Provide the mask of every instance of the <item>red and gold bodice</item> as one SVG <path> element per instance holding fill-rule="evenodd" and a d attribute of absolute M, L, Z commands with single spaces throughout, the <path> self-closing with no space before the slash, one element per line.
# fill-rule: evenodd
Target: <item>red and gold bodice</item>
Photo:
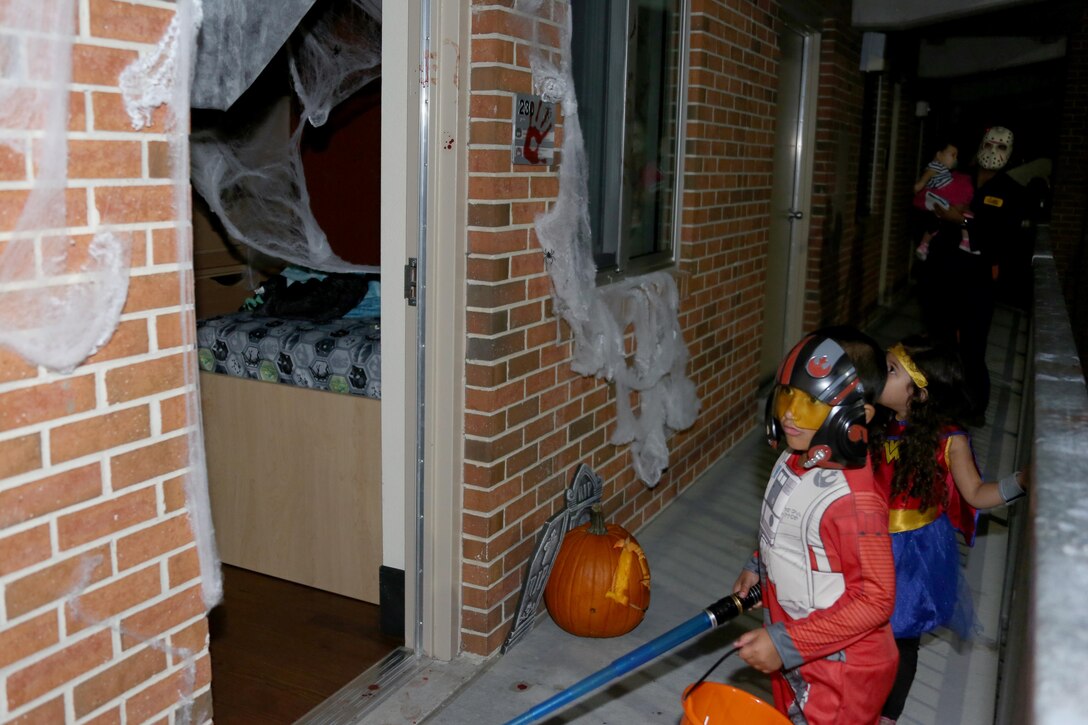
<path fill-rule="evenodd" d="M 950 426 L 944 428 L 941 432 L 936 453 L 938 470 L 947 494 L 934 506 L 922 510 L 920 499 L 904 493 L 895 496 L 891 496 L 891 484 L 895 466 L 901 464 L 900 447 L 907 422 L 893 420 L 888 424 L 882 449 L 874 461 L 874 474 L 878 488 L 889 498 L 889 531 L 893 534 L 920 528 L 934 521 L 943 513 L 947 513 L 951 523 L 962 534 L 969 545 L 973 544 L 977 512 L 961 496 L 950 471 L 949 456 L 951 441 L 954 436 L 968 436 L 965 430 Z"/>

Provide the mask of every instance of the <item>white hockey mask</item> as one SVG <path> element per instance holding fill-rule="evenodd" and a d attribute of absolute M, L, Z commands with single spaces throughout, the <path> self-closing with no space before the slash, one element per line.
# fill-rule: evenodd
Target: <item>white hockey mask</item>
<path fill-rule="evenodd" d="M 1002 168 L 1008 163 L 1013 147 L 1013 133 L 1007 128 L 996 126 L 987 130 L 980 144 L 977 156 L 978 164 L 983 168 L 989 170 L 998 170 Z"/>

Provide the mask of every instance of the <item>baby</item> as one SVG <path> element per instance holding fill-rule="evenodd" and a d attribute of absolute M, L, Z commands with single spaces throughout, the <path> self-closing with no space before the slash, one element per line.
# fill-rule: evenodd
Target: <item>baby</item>
<path fill-rule="evenodd" d="M 937 150 L 932 161 L 928 164 L 914 185 L 914 207 L 929 213 L 938 205 L 944 208 L 955 207 L 969 217 L 968 208 L 973 196 L 973 187 L 969 176 L 951 171 L 957 165 L 958 149 L 953 143 L 942 142 L 937 145 Z M 927 214 L 925 232 L 916 250 L 916 255 L 924 261 L 928 255 L 930 242 L 938 230 L 937 220 L 931 214 Z M 973 255 L 967 230 L 961 229 L 960 249 Z"/>

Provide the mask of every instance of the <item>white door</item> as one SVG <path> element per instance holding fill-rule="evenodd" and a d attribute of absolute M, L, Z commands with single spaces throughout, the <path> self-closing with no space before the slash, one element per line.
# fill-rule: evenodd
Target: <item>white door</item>
<path fill-rule="evenodd" d="M 771 203 L 769 248 L 760 375 L 761 384 L 772 378 L 783 355 L 801 334 L 810 198 L 815 109 L 815 75 L 817 67 L 818 36 L 786 26 L 780 36 L 781 49 Z"/>

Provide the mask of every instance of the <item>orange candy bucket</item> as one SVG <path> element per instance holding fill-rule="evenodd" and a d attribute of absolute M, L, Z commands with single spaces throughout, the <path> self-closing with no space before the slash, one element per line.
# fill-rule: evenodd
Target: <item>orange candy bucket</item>
<path fill-rule="evenodd" d="M 683 725 L 790 725 L 790 721 L 771 705 L 744 691 L 729 685 L 711 682 L 704 682 L 686 688 L 682 701 L 685 715 Z"/>

